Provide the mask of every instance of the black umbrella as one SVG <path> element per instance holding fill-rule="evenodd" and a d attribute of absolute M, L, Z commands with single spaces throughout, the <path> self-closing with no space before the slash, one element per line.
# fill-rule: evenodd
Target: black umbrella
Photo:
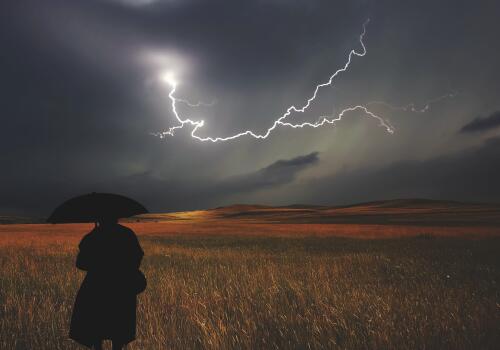
<path fill-rule="evenodd" d="M 145 213 L 149 213 L 146 208 L 136 201 L 127 197 L 115 194 L 107 193 L 91 193 L 70 199 L 56 208 L 52 214 L 46 221 L 50 223 L 73 223 L 96 222 L 103 218 L 122 218 Z"/>

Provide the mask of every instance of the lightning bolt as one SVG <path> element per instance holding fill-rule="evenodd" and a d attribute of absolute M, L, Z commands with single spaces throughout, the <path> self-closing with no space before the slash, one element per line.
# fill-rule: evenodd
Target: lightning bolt
<path fill-rule="evenodd" d="M 340 74 L 348 70 L 354 56 L 361 57 L 365 56 L 367 52 L 363 39 L 366 33 L 366 27 L 370 20 L 364 21 L 362 31 L 359 36 L 359 40 L 362 50 L 359 52 L 353 49 L 349 52 L 346 63 L 332 74 L 327 81 L 316 85 L 313 93 L 302 106 L 298 107 L 294 105 L 287 108 L 286 112 L 276 119 L 266 132 L 259 134 L 252 131 L 248 130 L 226 137 L 200 137 L 195 133 L 205 125 L 203 120 L 196 121 L 188 118 L 184 119 L 180 116 L 177 110 L 177 102 L 185 103 L 190 106 L 197 107 L 202 104 L 193 104 L 186 100 L 180 99 L 174 96 L 177 86 L 177 82 L 172 79 L 168 79 L 167 81 L 171 88 L 168 96 L 171 102 L 172 112 L 179 123 L 179 125 L 172 127 L 165 131 L 152 134 L 164 138 L 168 136 L 174 136 L 175 131 L 181 129 L 188 124 L 192 126 L 191 136 L 198 141 L 207 142 L 221 142 L 233 140 L 245 136 L 250 136 L 256 139 L 266 139 L 274 130 L 280 126 L 295 128 L 303 128 L 308 127 L 317 128 L 328 124 L 332 125 L 341 120 L 347 112 L 360 111 L 367 116 L 378 120 L 380 126 L 384 127 L 388 133 L 394 133 L 394 127 L 387 121 L 369 110 L 368 107 L 361 105 L 352 106 L 344 109 L 335 116 L 322 116 L 315 122 L 292 123 L 285 120 L 293 113 L 304 113 L 316 98 L 321 89 L 332 85 L 335 78 Z"/>

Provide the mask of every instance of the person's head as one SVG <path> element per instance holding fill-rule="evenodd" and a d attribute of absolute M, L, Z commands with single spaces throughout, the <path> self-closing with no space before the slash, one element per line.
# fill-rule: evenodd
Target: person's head
<path fill-rule="evenodd" d="M 98 220 L 99 226 L 107 226 L 111 225 L 119 223 L 118 222 L 118 218 L 112 217 L 103 217 Z"/>

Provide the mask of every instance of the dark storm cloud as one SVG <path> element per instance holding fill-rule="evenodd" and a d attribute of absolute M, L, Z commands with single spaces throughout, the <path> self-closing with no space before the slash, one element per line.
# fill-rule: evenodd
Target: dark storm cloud
<path fill-rule="evenodd" d="M 496 111 L 488 116 L 483 118 L 479 117 L 470 122 L 463 126 L 463 128 L 459 131 L 462 133 L 483 132 L 491 130 L 500 127 L 500 111 Z"/>
<path fill-rule="evenodd" d="M 465 201 L 500 201 L 500 163 L 498 159 L 500 152 L 500 136 L 486 141 L 482 146 L 470 148 L 454 154 L 438 157 L 423 161 L 401 161 L 376 169 L 364 168 L 341 172 L 337 175 L 318 179 L 308 185 L 309 196 L 308 200 L 315 203 L 334 204 L 345 204 L 368 201 L 375 199 L 416 198 L 449 199 Z"/>
<path fill-rule="evenodd" d="M 344 198 L 377 197 L 394 190 L 394 194 L 412 193 L 419 197 L 450 187 L 446 181 L 422 184 L 424 178 L 411 179 L 401 166 L 393 168 L 394 174 L 376 168 L 372 159 L 381 155 L 385 164 L 412 158 L 432 159 L 432 152 L 446 154 L 450 148 L 466 148 L 463 138 L 450 136 L 452 147 L 441 141 L 461 127 L 468 116 L 500 108 L 498 104 L 500 51 L 496 31 L 499 2 L 450 0 L 405 2 L 393 0 L 370 1 L 286 0 L 225 1 L 219 0 L 44 0 L 20 0 L 0 2 L 0 77 L 0 165 L 0 212 L 45 213 L 60 201 L 81 191 L 117 191 L 135 197 L 154 210 L 200 208 L 248 198 L 267 202 L 304 202 L 308 194 L 294 178 L 303 170 L 306 177 L 335 173 L 346 162 L 361 170 L 338 178 Z M 248 128 L 261 133 L 291 104 L 299 105 L 309 97 L 315 85 L 344 64 L 349 49 L 360 49 L 357 39 L 366 18 L 371 17 L 366 38 L 367 58 L 355 58 L 349 73 L 341 74 L 334 88 L 322 90 L 310 114 L 290 116 L 295 120 L 312 120 L 348 105 L 383 99 L 400 104 L 425 101 L 455 88 L 469 93 L 472 98 L 454 98 L 455 110 L 448 111 L 453 102 L 436 104 L 436 113 L 409 115 L 383 110 L 394 123 L 398 132 L 389 139 L 378 130 L 364 134 L 365 120 L 355 116 L 332 131 L 279 129 L 266 141 L 243 139 L 227 144 L 198 143 L 190 138 L 187 128 L 163 143 L 149 134 L 173 126 L 176 120 L 170 111 L 166 88 L 147 83 L 165 69 L 141 60 L 143 53 L 166 54 L 180 74 L 179 97 L 206 100 L 214 98 L 219 102 L 211 109 L 185 111 L 194 118 L 204 118 L 205 124 L 199 135 L 222 136 Z M 475 167 L 486 172 L 487 163 L 476 164 L 473 157 L 462 155 L 463 166 L 444 156 L 424 168 L 434 175 L 440 168 L 439 160 L 464 170 Z M 333 185 L 326 180 L 316 185 L 318 198 L 333 204 L 336 199 L 323 197 Z M 471 182 L 466 186 L 472 199 L 484 185 Z M 363 186 L 372 182 L 371 175 L 385 185 Z M 417 173 L 417 164 L 410 161 L 406 164 Z M 464 192 L 457 186 L 456 192 L 445 192 L 451 196 Z M 314 150 L 321 150 L 321 163 L 318 157 Z M 470 133 L 480 139 L 483 133 Z M 403 192 L 401 183 L 409 183 Z M 313 196 L 306 201 L 317 203 Z M 382 181 L 386 175 L 392 183 Z"/>

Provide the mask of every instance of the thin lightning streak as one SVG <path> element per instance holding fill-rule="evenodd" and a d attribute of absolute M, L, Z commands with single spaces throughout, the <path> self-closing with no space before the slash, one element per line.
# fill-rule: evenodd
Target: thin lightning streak
<path fill-rule="evenodd" d="M 333 73 L 326 82 L 318 84 L 315 88 L 314 92 L 302 107 L 290 106 L 282 116 L 275 120 L 271 127 L 263 134 L 258 134 L 248 130 L 242 132 L 228 137 L 201 137 L 196 135 L 197 131 L 204 126 L 204 120 L 196 121 L 189 119 L 182 119 L 179 115 L 177 111 L 176 103 L 180 101 L 185 103 L 189 101 L 179 99 L 174 96 L 177 87 L 177 83 L 171 79 L 168 82 L 171 87 L 169 95 L 172 111 L 177 120 L 180 124 L 160 133 L 153 134 L 162 138 L 169 136 L 173 136 L 176 130 L 181 129 L 187 124 L 194 126 L 191 132 L 191 136 L 197 140 L 204 142 L 209 141 L 214 143 L 227 141 L 246 136 L 250 136 L 257 139 L 265 139 L 279 126 L 284 126 L 294 128 L 301 128 L 308 127 L 317 128 L 327 124 L 333 124 L 342 119 L 345 113 L 355 111 L 362 111 L 368 116 L 377 119 L 381 125 L 390 133 L 394 133 L 394 129 L 392 125 L 381 117 L 368 110 L 366 106 L 360 105 L 349 107 L 344 109 L 335 117 L 324 116 L 314 123 L 310 122 L 305 122 L 297 124 L 283 121 L 293 113 L 304 113 L 316 98 L 320 89 L 332 85 L 335 78 L 341 73 L 347 71 L 354 56 L 362 57 L 366 55 L 367 51 L 363 41 L 366 31 L 366 25 L 370 22 L 367 20 L 363 25 L 363 30 L 359 37 L 359 42 L 362 48 L 361 53 L 353 49 L 349 52 L 347 61 L 344 66 Z"/>
<path fill-rule="evenodd" d="M 427 101 L 421 108 L 418 108 L 415 103 L 410 103 L 404 106 L 395 106 L 386 102 L 382 101 L 374 101 L 367 103 L 367 106 L 376 105 L 380 105 L 396 111 L 400 111 L 416 113 L 423 113 L 428 112 L 432 105 L 445 99 L 450 99 L 456 97 L 458 93 L 452 92 Z"/>
<path fill-rule="evenodd" d="M 193 103 L 188 100 L 184 99 L 176 98 L 176 102 L 180 102 L 190 107 L 196 108 L 199 107 L 210 107 L 214 106 L 217 102 L 216 100 L 212 100 L 212 101 L 207 103 L 202 101 L 195 103 Z"/>

